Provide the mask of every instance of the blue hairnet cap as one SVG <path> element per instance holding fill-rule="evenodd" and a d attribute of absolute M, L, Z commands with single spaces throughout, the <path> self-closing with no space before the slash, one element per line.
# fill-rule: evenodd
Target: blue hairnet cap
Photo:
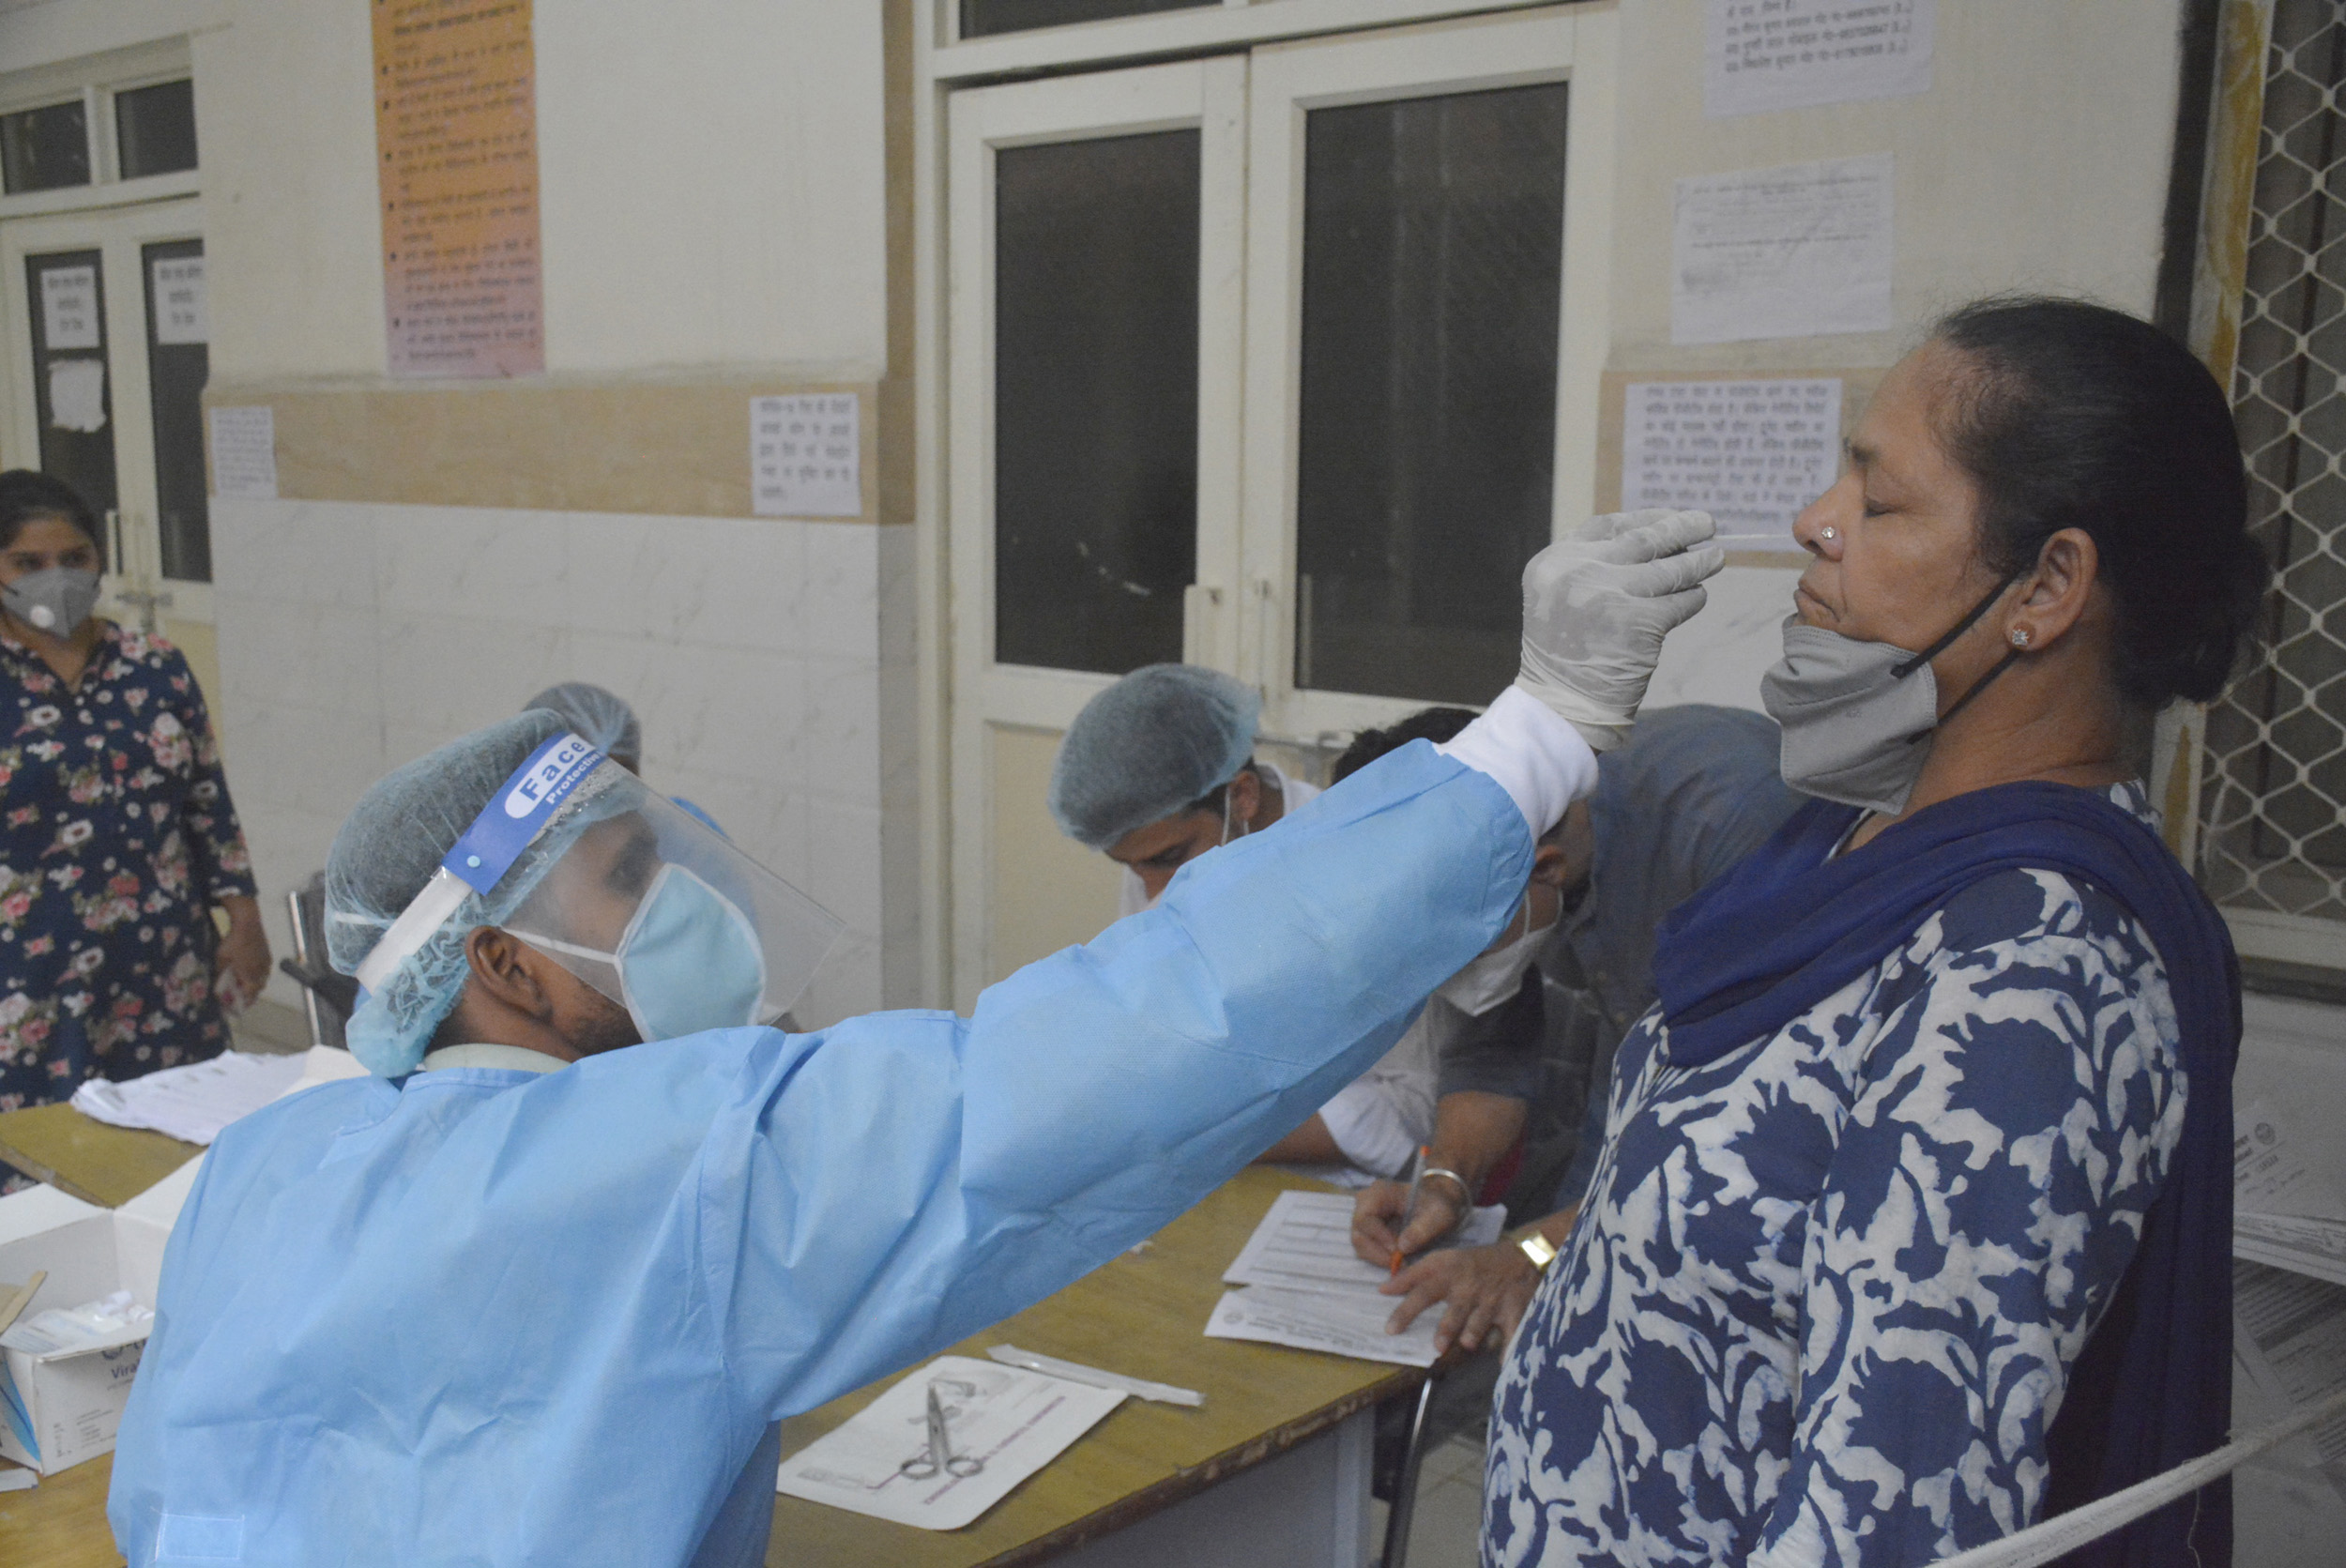
<path fill-rule="evenodd" d="M 541 691 L 523 705 L 525 709 L 547 709 L 566 721 L 569 728 L 598 749 L 631 769 L 640 763 L 642 754 L 641 728 L 635 712 L 625 700 L 604 688 L 587 682 L 563 682 Z"/>
<path fill-rule="evenodd" d="M 1047 797 L 1051 813 L 1063 833 L 1093 849 L 1106 849 L 1131 831 L 1173 814 L 1233 778 L 1251 758 L 1261 700 L 1255 689 L 1219 672 L 1196 666 L 1167 663 L 1141 667 L 1093 697 L 1071 724 L 1055 760 Z"/>
<path fill-rule="evenodd" d="M 337 832 L 328 856 L 325 882 L 328 957 L 335 969 L 353 975 L 388 929 L 432 879 L 444 858 L 513 773 L 541 745 L 571 727 L 553 711 L 534 708 L 453 741 L 388 774 L 366 791 Z M 464 939 L 478 925 L 500 923 L 568 845 L 569 838 L 532 845 L 498 883 L 492 898 L 472 892 L 440 929 L 359 1005 L 346 1033 L 351 1051 L 372 1073 L 395 1077 L 415 1070 L 431 1037 L 460 997 L 468 970 Z"/>

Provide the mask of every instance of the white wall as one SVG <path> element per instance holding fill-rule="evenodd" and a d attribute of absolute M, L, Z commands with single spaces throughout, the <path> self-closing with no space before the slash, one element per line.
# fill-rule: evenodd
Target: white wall
<path fill-rule="evenodd" d="M 1626 0 L 1622 6 L 1622 110 L 1611 311 L 1611 369 L 1700 375 L 1886 366 L 1912 345 L 1935 316 L 1979 295 L 2018 290 L 2082 294 L 2147 315 L 2159 264 L 2175 113 L 2178 11 L 2173 0 L 1948 0 L 1938 7 L 1932 88 L 1908 98 L 1709 119 L 1702 103 L 1703 5 L 1688 0 Z M 1886 151 L 1895 157 L 1894 328 L 1885 332 L 1682 346 L 1669 342 L 1674 183 L 1682 177 Z M 1800 556 L 1785 556 L 1785 568 L 1732 567 L 1711 586 L 1711 605 L 1669 642 L 1648 700 L 1759 707 L 1758 677 L 1775 657 Z"/>
<path fill-rule="evenodd" d="M 653 6 L 598 0 L 537 0 L 535 29 L 547 371 L 556 374 L 691 373 L 712 366 L 788 368 L 808 380 L 875 379 L 886 359 L 880 8 L 832 0 L 667 0 Z M 214 228 L 213 372 L 218 380 L 378 378 L 384 373 L 383 282 L 368 7 L 310 0 L 242 0 L 233 27 L 198 43 L 196 64 L 207 207 Z M 52 8 L 103 8 L 109 0 L 56 0 Z"/>
<path fill-rule="evenodd" d="M 706 808 L 744 849 L 821 902 L 851 928 L 799 1012 L 802 1022 L 824 1022 L 877 1005 L 879 941 L 878 537 L 873 525 L 285 501 L 220 501 L 214 514 L 224 710 L 235 739 L 230 780 L 274 923 L 286 892 L 321 866 L 341 818 L 375 778 L 465 732 L 513 714 L 526 698 L 557 679 L 589 679 L 631 697 L 644 721 L 646 780 Z"/>

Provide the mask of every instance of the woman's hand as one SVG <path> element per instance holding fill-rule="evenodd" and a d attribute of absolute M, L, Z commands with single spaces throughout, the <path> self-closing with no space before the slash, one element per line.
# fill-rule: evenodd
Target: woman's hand
<path fill-rule="evenodd" d="M 1445 1353 L 1454 1343 L 1470 1353 L 1487 1343 L 1501 1343 L 1515 1332 L 1542 1277 L 1528 1256 L 1512 1241 L 1503 1241 L 1490 1245 L 1443 1250 L 1414 1263 L 1379 1287 L 1384 1294 L 1405 1296 L 1386 1325 L 1388 1333 L 1402 1333 L 1423 1312 L 1446 1302 L 1449 1309 L 1435 1333 L 1436 1353 Z"/>
<path fill-rule="evenodd" d="M 214 979 L 214 991 L 224 1012 L 232 1015 L 241 1012 L 264 991 L 271 971 L 271 953 L 255 898 L 232 896 L 220 902 L 229 920 L 229 928 L 218 950 L 219 967 Z"/>
<path fill-rule="evenodd" d="M 1356 1197 L 1350 1240 L 1359 1257 L 1379 1267 L 1388 1266 L 1395 1254 L 1409 1257 L 1447 1235 L 1465 1216 L 1461 1195 L 1447 1180 L 1437 1179 L 1420 1183 L 1416 1214 L 1403 1226 L 1409 1195 L 1406 1183 L 1381 1180 L 1362 1190 Z"/>

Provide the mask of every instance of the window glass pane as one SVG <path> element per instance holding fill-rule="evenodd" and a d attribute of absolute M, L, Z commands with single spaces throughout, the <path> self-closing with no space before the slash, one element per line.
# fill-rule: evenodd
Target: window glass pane
<path fill-rule="evenodd" d="M 100 514 L 117 507 L 114 436 L 104 325 L 101 252 L 93 250 L 27 256 L 26 264 L 40 468 L 73 487 Z"/>
<path fill-rule="evenodd" d="M 1003 150 L 997 155 L 996 657 L 1001 662 L 1116 673 L 1181 656 L 1183 589 L 1195 577 L 1200 135 L 1180 130 Z"/>
<path fill-rule="evenodd" d="M 1485 701 L 1514 676 L 1519 648 L 1521 566 L 1550 537 L 1567 89 L 1562 84 L 1318 110 L 1307 116 L 1299 454 L 1296 685 L 1451 703 Z"/>
<path fill-rule="evenodd" d="M 1070 23 L 1220 5 L 1224 0 L 962 0 L 960 35 L 966 38 Z"/>
<path fill-rule="evenodd" d="M 208 374 L 207 306 L 201 240 L 148 244 L 143 248 L 161 574 L 167 578 L 209 582 L 211 574 L 201 395 Z"/>
<path fill-rule="evenodd" d="M 191 81 L 182 80 L 119 93 L 114 98 L 120 173 L 125 179 L 197 168 L 197 157 Z"/>
<path fill-rule="evenodd" d="M 86 185 L 91 179 L 86 123 L 83 101 L 77 100 L 0 115 L 0 183 L 8 194 Z"/>

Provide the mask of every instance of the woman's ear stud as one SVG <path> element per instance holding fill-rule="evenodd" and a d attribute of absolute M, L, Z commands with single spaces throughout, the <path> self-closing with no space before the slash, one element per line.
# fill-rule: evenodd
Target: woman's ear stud
<path fill-rule="evenodd" d="M 2016 627 L 2009 632 L 2009 639 L 2014 647 L 2024 648 L 2030 646 L 2031 634 L 2027 628 Z"/>

